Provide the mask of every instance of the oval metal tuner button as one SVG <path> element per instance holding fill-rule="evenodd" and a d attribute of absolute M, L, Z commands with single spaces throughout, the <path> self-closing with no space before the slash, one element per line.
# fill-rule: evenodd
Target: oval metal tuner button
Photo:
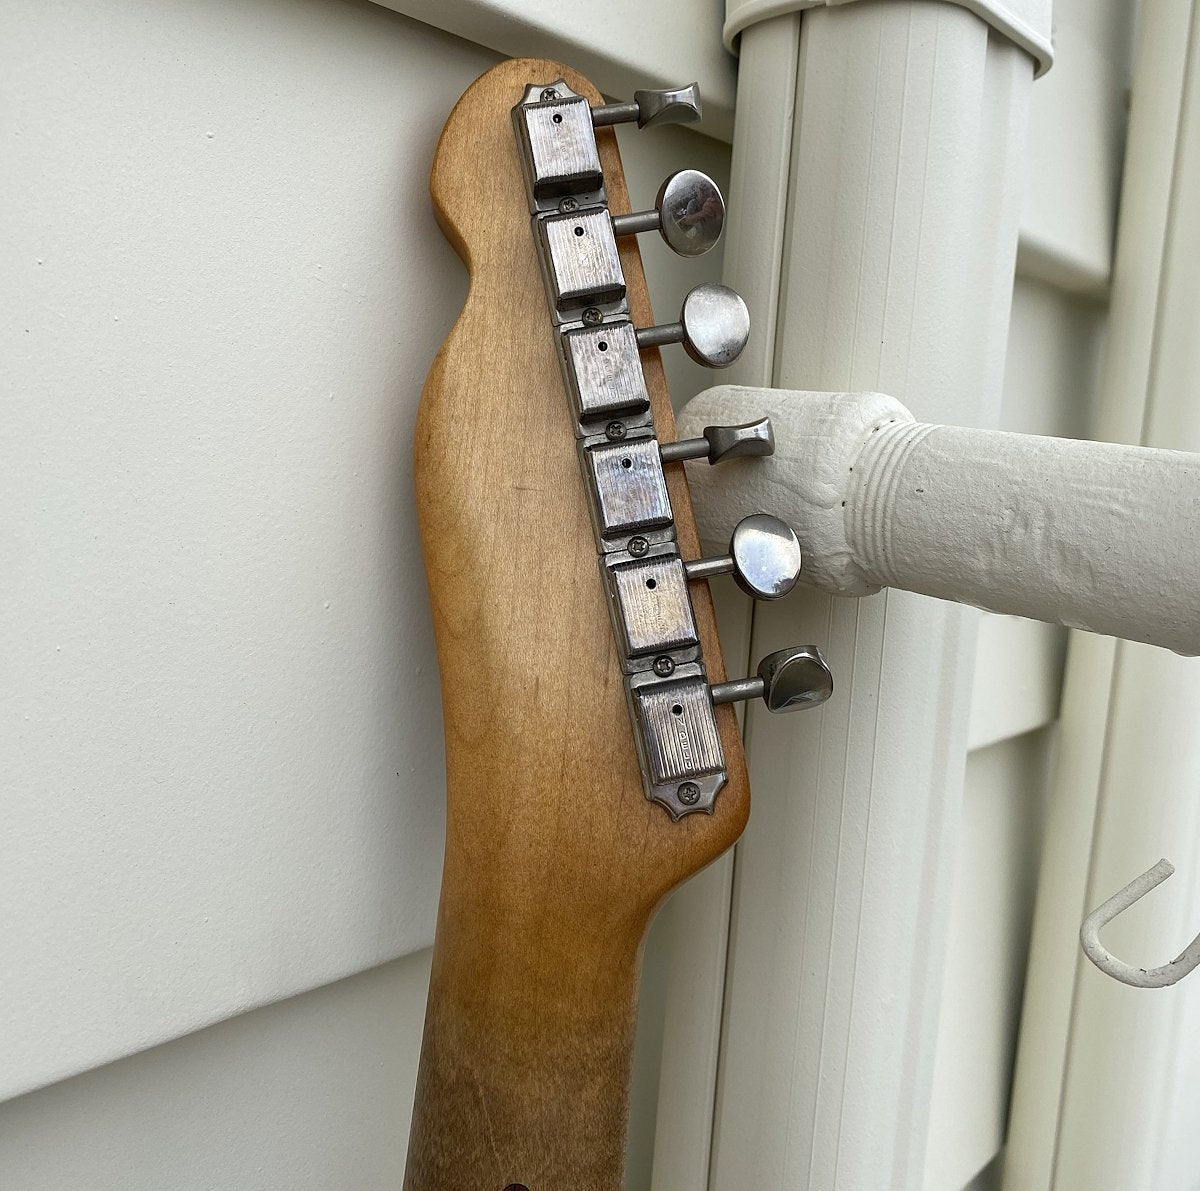
<path fill-rule="evenodd" d="M 761 660 L 758 673 L 764 684 L 763 699 L 769 710 L 776 713 L 819 705 L 829 699 L 833 692 L 833 677 L 819 649 L 813 645 L 776 651 Z"/>
<path fill-rule="evenodd" d="M 668 177 L 660 188 L 655 205 L 659 212 L 661 236 L 676 254 L 690 257 L 704 254 L 716 245 L 722 233 L 726 206 L 716 183 L 702 172 L 690 169 L 677 172 Z"/>
<path fill-rule="evenodd" d="M 732 288 L 718 284 L 704 284 L 694 288 L 686 297 L 682 308 L 683 344 L 689 355 L 701 365 L 718 368 L 729 366 L 738 358 L 749 337 L 750 319 L 746 303 Z"/>
<path fill-rule="evenodd" d="M 801 572 L 802 556 L 799 541 L 790 527 L 775 516 L 760 513 L 743 518 L 734 529 L 730 545 L 730 553 L 734 563 L 734 577 L 743 590 L 756 599 L 772 599 L 784 596 L 794 587 Z"/>

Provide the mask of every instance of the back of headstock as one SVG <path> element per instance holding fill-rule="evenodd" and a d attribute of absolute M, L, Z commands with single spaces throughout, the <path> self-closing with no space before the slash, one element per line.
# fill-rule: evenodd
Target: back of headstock
<path fill-rule="evenodd" d="M 716 364 L 730 363 L 749 329 L 738 326 L 740 299 L 718 286 L 696 290 L 680 324 L 654 328 L 635 232 L 657 226 L 653 214 L 621 217 L 630 207 L 611 119 L 671 115 L 671 97 L 609 108 L 587 80 L 556 62 L 515 59 L 493 68 L 465 93 L 443 129 L 430 184 L 439 222 L 471 272 L 468 302 L 429 373 L 417 422 L 415 468 L 419 514 L 441 669 L 447 760 L 447 844 L 433 973 L 406 1185 L 411 1190 L 521 1187 L 578 1191 L 619 1187 L 641 942 L 651 915 L 669 891 L 733 844 L 746 822 L 749 795 L 739 730 L 726 700 L 762 691 L 725 682 L 724 666 L 705 577 L 736 567 L 745 586 L 749 564 L 788 569 L 795 546 L 766 525 L 749 526 L 734 558 L 697 564 L 699 545 L 682 459 L 768 450 L 769 430 L 735 427 L 720 441 L 672 447 L 674 421 L 656 345 L 684 337 L 689 351 Z M 661 196 L 663 236 L 683 251 L 715 243 L 713 194 L 700 174 Z M 566 185 L 540 185 L 538 160 L 572 122 L 580 153 Z M 795 660 L 757 682 L 784 690 L 798 673 Z M 672 633 L 654 643 L 668 612 Z"/>

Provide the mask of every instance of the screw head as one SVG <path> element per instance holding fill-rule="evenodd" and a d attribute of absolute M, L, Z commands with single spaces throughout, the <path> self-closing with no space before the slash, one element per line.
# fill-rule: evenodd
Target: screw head
<path fill-rule="evenodd" d="M 577 200 L 571 197 L 566 197 L 560 201 L 559 206 L 560 212 L 567 213 L 573 212 L 577 210 L 579 205 Z"/>
<path fill-rule="evenodd" d="M 627 433 L 627 429 L 624 423 L 617 420 L 609 422 L 605 429 L 605 433 L 607 438 L 612 441 L 618 441 L 624 439 Z"/>
<path fill-rule="evenodd" d="M 559 99 L 559 93 L 557 89 L 552 87 L 548 87 L 543 89 L 540 94 L 540 99 L 543 101 L 549 101 Z"/>
<path fill-rule="evenodd" d="M 655 674 L 661 677 L 666 677 L 671 675 L 675 668 L 675 662 L 668 656 L 663 655 L 655 659 L 653 666 L 653 670 Z"/>
<path fill-rule="evenodd" d="M 649 541 L 645 538 L 640 536 L 636 536 L 630 539 L 628 546 L 628 550 L 631 555 L 635 557 L 640 557 L 645 555 L 649 549 Z"/>
<path fill-rule="evenodd" d="M 696 783 L 690 782 L 684 782 L 678 787 L 677 794 L 680 802 L 686 806 L 694 806 L 699 800 L 701 792 L 699 787 Z"/>
<path fill-rule="evenodd" d="M 603 316 L 602 312 L 596 307 L 589 307 L 584 310 L 581 317 L 585 325 L 596 325 L 602 322 Z"/>

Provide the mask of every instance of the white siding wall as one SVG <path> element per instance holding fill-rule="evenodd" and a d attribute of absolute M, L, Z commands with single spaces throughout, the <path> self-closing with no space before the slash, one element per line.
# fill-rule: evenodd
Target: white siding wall
<path fill-rule="evenodd" d="M 149 350 L 160 367 L 138 383 L 137 400 L 184 405 L 202 377 L 231 404 L 266 395 L 275 411 L 259 453 L 266 487 L 284 457 L 292 469 L 324 468 L 312 511 L 367 463 L 347 425 L 385 442 L 369 466 L 406 477 L 407 435 L 425 368 L 462 301 L 464 274 L 432 222 L 424 187 L 435 136 L 453 100 L 495 55 L 380 8 L 337 0 L 177 0 L 148 11 L 134 0 L 100 0 L 89 6 L 10 0 L 3 18 L 10 133 L 35 139 L 9 212 L 43 240 L 6 248 L 30 278 L 45 260 L 59 275 L 42 314 L 54 317 L 37 352 L 24 352 L 21 386 L 56 376 L 48 360 L 66 356 L 74 372 L 56 391 L 123 415 L 123 368 Z M 296 946 L 267 947 L 255 986 L 211 979 L 212 940 L 185 920 L 188 897 L 172 895 L 155 946 L 123 953 L 110 923 L 88 919 L 76 950 L 62 953 L 63 930 L 51 927 L 45 951 L 59 958 L 39 971 L 32 948 L 0 996 L 0 1021 L 14 1030 L 0 1062 L 0 1083 L 13 1090 L 86 1071 L 0 1105 L 0 1185 L 26 1191 L 377 1187 L 396 1185 L 401 1174 L 428 968 L 426 952 L 391 960 L 431 937 L 435 868 L 415 854 L 401 884 L 372 886 L 369 933 L 339 950 L 318 907 L 275 906 L 279 930 L 295 929 Z M 958 1191 L 1001 1149 L 1063 654 L 1059 631 L 995 618 L 982 632 L 945 1002 L 938 1048 L 927 1182 L 930 1191 Z M 1030 174 L 1006 385 L 1005 428 L 1060 434 L 1083 433 L 1094 388 L 1121 142 L 1131 9 L 1120 1 L 1058 0 L 1058 64 L 1035 88 Z M 422 842 L 438 831 L 441 772 L 426 695 L 434 678 L 406 479 L 381 489 L 394 506 L 368 530 L 363 545 L 389 552 L 371 603 L 345 613 L 332 639 L 380 626 L 346 676 L 373 675 L 371 748 L 385 753 L 398 784 L 332 769 L 331 783 L 372 791 L 400 843 L 416 815 Z M 640 1031 L 629 1186 L 649 1186 L 659 1048 L 667 1014 L 666 967 L 676 917 L 670 907 L 651 933 Z M 726 184 L 728 147 L 676 129 L 623 139 L 633 193 L 649 197 L 669 169 L 696 164 Z M 167 986 L 155 994 L 169 1011 L 139 1035 L 145 1015 L 76 962 L 91 951 L 118 966 L 129 953 Z M 654 241 L 644 247 L 657 309 L 666 316 L 689 286 L 719 274 L 720 261 L 680 262 Z M 195 284 L 201 315 L 182 322 L 177 310 L 126 333 L 119 297 L 170 296 L 175 284 Z M 326 268 L 295 279 L 290 316 L 254 321 L 275 296 L 289 228 Z M 332 358 L 337 402 L 361 406 L 358 423 L 321 413 L 303 377 Z M 162 793 L 165 834 L 184 799 L 186 824 L 204 816 L 203 801 L 174 768 Z M 177 277 L 201 240 L 240 253 L 240 268 Z M 54 859 L 52 832 L 43 859 L 61 872 L 25 910 L 71 895 L 71 855 Z M 674 397 L 683 400 L 710 379 L 670 352 Z M 220 842 L 191 840 L 162 872 L 212 862 Z M 154 222 L 151 259 L 131 255 L 130 207 Z M 303 153 L 297 205 L 273 191 L 272 174 Z M 43 926 L 9 898 L 3 927 L 25 941 Z M 219 117 L 216 127 L 196 109 L 221 61 Z M 89 799 L 88 830 L 105 832 L 103 780 Z M 135 870 L 157 862 L 136 848 L 107 862 Z M 193 931 L 190 955 L 173 959 L 172 930 Z M 42 432 L 37 446 L 50 463 L 67 437 Z M 347 297 L 328 306 L 321 288 L 333 280 Z M 35 781 L 16 793 L 34 819 Z M 30 694 L 27 685 L 10 693 L 18 719 Z M 376 823 L 352 798 L 338 810 Z M 78 465 L 65 459 L 60 482 L 69 489 Z M 370 971 L 328 984 L 333 977 L 388 960 Z M 371 849 L 382 872 L 395 854 Z M 135 170 L 119 150 L 138 144 Z M 104 487 L 91 517 L 104 522 Z M 46 883 L 33 864 L 21 880 Z M 144 435 L 181 433 L 153 423 Z M 267 847 L 252 862 L 275 864 Z"/>

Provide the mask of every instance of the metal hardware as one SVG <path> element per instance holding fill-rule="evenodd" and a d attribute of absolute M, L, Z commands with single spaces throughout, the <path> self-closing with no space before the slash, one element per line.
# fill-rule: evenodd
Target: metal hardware
<path fill-rule="evenodd" d="M 758 667 L 757 676 L 714 685 L 711 689 L 712 703 L 719 704 L 761 697 L 770 712 L 777 713 L 808 708 L 826 702 L 833 694 L 833 677 L 821 652 L 816 646 L 803 646 L 776 651 L 763 658 Z"/>
<path fill-rule="evenodd" d="M 689 574 L 679 556 L 663 460 L 693 457 L 695 443 L 670 444 L 664 453 L 656 439 L 639 348 L 682 339 L 692 357 L 719 367 L 732 361 L 745 343 L 749 325 L 744 302 L 724 286 L 700 286 L 687 297 L 678 326 L 635 331 L 629 319 L 625 285 L 615 235 L 657 228 L 675 251 L 692 256 L 713 247 L 720 235 L 725 205 L 715 184 L 698 171 L 681 171 L 662 184 L 655 211 L 613 218 L 608 210 L 593 127 L 636 119 L 640 125 L 700 117 L 697 87 L 635 94 L 635 102 L 591 109 L 563 80 L 530 85 L 513 114 L 538 253 L 565 382 L 574 407 L 578 445 L 598 546 L 646 795 L 676 819 L 691 812 L 709 812 L 727 776 L 688 585 Z M 724 428 L 701 448 L 711 458 L 770 452 L 770 426 Z M 740 543 L 729 559 L 742 581 L 763 584 L 762 546 Z"/>
<path fill-rule="evenodd" d="M 700 364 L 713 368 L 727 367 L 737 359 L 748 340 L 750 327 L 749 312 L 743 299 L 731 288 L 716 284 L 702 284 L 690 291 L 684 301 L 679 322 L 638 329 L 635 334 L 639 348 L 643 348 L 681 342 L 690 356 Z"/>
<path fill-rule="evenodd" d="M 651 671 L 630 676 L 625 685 L 636 729 L 634 735 L 649 797 L 665 806 L 674 819 L 696 811 L 711 811 L 715 797 L 726 781 L 723 757 L 707 680 L 702 666 L 691 662 L 677 667 L 672 677 L 664 682 Z"/>
<path fill-rule="evenodd" d="M 623 553 L 604 557 L 604 568 L 609 589 L 614 624 L 622 649 L 622 666 L 628 672 L 655 667 L 655 659 L 668 654 L 683 655 L 672 660 L 696 660 L 699 640 L 692 612 L 683 565 L 672 545 L 656 547 L 639 559 Z"/>
<path fill-rule="evenodd" d="M 1196 937 L 1180 955 L 1166 964 L 1149 969 L 1134 966 L 1115 958 L 1100 942 L 1098 931 L 1174 873 L 1174 866 L 1163 858 L 1158 863 L 1099 906 L 1084 920 L 1080 932 L 1081 945 L 1088 958 L 1105 974 L 1122 983 L 1138 988 L 1158 988 L 1172 986 L 1200 965 L 1200 934 Z"/>
<path fill-rule="evenodd" d="M 585 306 L 594 307 L 623 301 L 626 289 L 610 218 L 605 208 L 586 208 L 573 213 L 542 218 L 536 221 L 544 250 L 542 255 L 554 305 L 560 314 Z"/>
<path fill-rule="evenodd" d="M 575 201 L 604 202 L 603 176 L 588 102 L 560 79 L 550 86 L 527 88 L 523 102 L 513 111 L 532 212 L 553 210 L 562 198 L 569 196 Z"/>
<path fill-rule="evenodd" d="M 581 450 L 586 475 L 590 480 L 589 489 L 597 534 L 604 550 L 622 549 L 629 535 L 637 534 L 655 542 L 672 540 L 674 536 L 672 512 L 656 441 L 650 434 L 637 437 L 629 436 L 618 442 L 609 442 L 606 436 L 584 440 Z"/>
<path fill-rule="evenodd" d="M 684 564 L 687 580 L 692 581 L 730 573 L 744 592 L 757 599 L 776 599 L 788 594 L 795 585 L 801 571 L 802 555 L 798 538 L 788 525 L 772 515 L 759 513 L 743 518 L 735 527 L 731 537 L 728 555 L 691 561 Z"/>
<path fill-rule="evenodd" d="M 714 465 L 726 459 L 772 455 L 776 449 L 772 425 L 768 417 L 755 422 L 732 426 L 709 426 L 704 428 L 701 437 L 660 444 L 660 458 L 665 463 L 704 458 Z"/>
<path fill-rule="evenodd" d="M 649 399 L 632 324 L 626 320 L 597 326 L 565 331 L 560 340 L 563 351 L 564 372 L 577 417 L 582 423 L 610 419 L 619 414 L 627 418 L 649 410 Z"/>
<path fill-rule="evenodd" d="M 694 122 L 701 119 L 702 111 L 698 83 L 693 83 L 685 87 L 654 90 L 650 89 L 635 90 L 633 102 L 618 102 L 591 109 L 592 123 L 597 127 L 636 121 L 640 128 L 658 124 Z"/>
<path fill-rule="evenodd" d="M 661 186 L 652 210 L 612 217 L 613 232 L 617 237 L 657 230 L 670 248 L 679 255 L 691 257 L 704 254 L 716 245 L 722 233 L 725 214 L 725 204 L 718 187 L 708 176 L 697 170 L 683 170 L 669 176 Z"/>

